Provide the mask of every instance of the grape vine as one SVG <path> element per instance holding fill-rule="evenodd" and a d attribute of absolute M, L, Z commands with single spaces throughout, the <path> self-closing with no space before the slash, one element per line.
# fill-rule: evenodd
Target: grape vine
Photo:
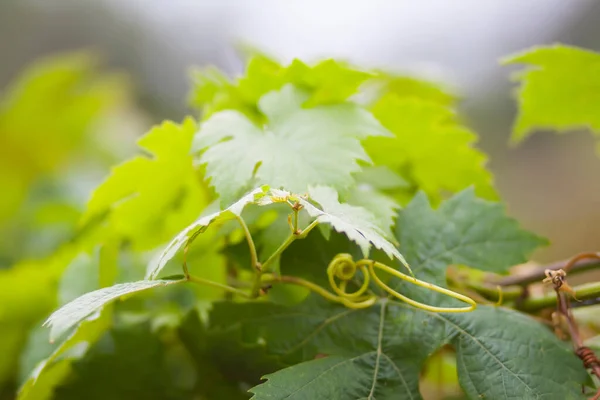
<path fill-rule="evenodd" d="M 452 377 L 468 399 L 583 399 L 599 369 L 593 347 L 584 342 L 571 312 L 571 297 L 591 306 L 600 296 L 598 282 L 571 287 L 566 281 L 568 275 L 599 265 L 576 257 L 568 263 L 543 267 L 527 275 L 511 274 L 513 266 L 527 262 L 534 250 L 548 241 L 523 229 L 504 211 L 483 154 L 476 146 L 476 135 L 457 118 L 455 95 L 432 83 L 379 71 L 365 71 L 333 59 L 310 65 L 296 59 L 286 67 L 260 53 L 249 58 L 244 76 L 231 80 L 216 69 L 195 70 L 191 103 L 199 113 L 179 123 L 167 121 L 154 127 L 137 142 L 143 153 L 115 166 L 94 192 L 73 226 L 73 236 L 46 259 L 0 271 L 0 298 L 4 304 L 31 301 L 38 308 L 8 332 L 25 337 L 20 400 L 75 399 L 85 387 L 103 398 L 261 399 L 421 399 L 424 371 L 444 367 L 439 355 L 450 355 Z M 598 133 L 598 53 L 564 46 L 536 48 L 505 60 L 528 65 L 519 76 L 519 112 L 512 140 L 522 140 L 537 128 L 568 130 L 586 127 Z M 555 309 L 558 321 L 567 324 L 562 333 L 575 344 L 572 352 L 541 319 L 539 311 Z M 0 109 L 0 131 L 14 129 L 20 110 Z M 556 290 L 550 295 L 531 295 L 527 286 L 544 281 Z M 21 293 L 19 282 L 27 280 L 36 293 Z M 90 383 L 91 376 L 102 380 L 102 388 Z M 9 368 L 17 368 L 15 357 L 7 357 Z M 73 105 L 73 113 L 87 113 Z M 27 96 L 27 90 L 9 96 Z"/>

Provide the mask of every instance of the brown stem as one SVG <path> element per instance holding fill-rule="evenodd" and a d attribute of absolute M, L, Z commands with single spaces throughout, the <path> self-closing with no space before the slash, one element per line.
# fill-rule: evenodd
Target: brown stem
<path fill-rule="evenodd" d="M 542 280 L 545 276 L 545 269 L 556 270 L 562 269 L 566 272 L 584 272 L 596 268 L 600 266 L 600 253 L 589 252 L 580 254 L 568 260 L 561 261 L 541 266 L 535 270 L 525 274 L 505 277 L 494 283 L 503 286 L 509 286 L 516 285 L 525 286 Z"/>
<path fill-rule="evenodd" d="M 589 306 L 598 303 L 600 296 L 600 282 L 593 282 L 572 288 L 575 295 L 578 301 L 570 305 L 571 308 L 578 307 Z M 531 313 L 539 311 L 543 309 L 554 307 L 557 305 L 557 297 L 552 293 L 549 294 L 535 297 L 529 297 L 515 301 L 515 308 L 519 310 Z"/>
<path fill-rule="evenodd" d="M 578 326 L 574 318 L 570 309 L 569 299 L 564 292 L 563 286 L 568 287 L 565 278 L 567 274 L 563 273 L 547 277 L 552 279 L 557 301 L 557 312 L 563 316 L 566 321 L 572 343 L 576 354 L 582 361 L 586 369 L 590 369 L 593 374 L 600 378 L 600 362 L 592 350 L 584 345 L 579 332 Z M 563 272 L 569 270 L 578 262 L 583 259 L 592 258 L 600 258 L 600 253 L 587 253 L 576 256 L 571 260 L 565 264 Z M 596 393 L 590 400 L 596 400 L 600 399 L 600 387 Z"/>

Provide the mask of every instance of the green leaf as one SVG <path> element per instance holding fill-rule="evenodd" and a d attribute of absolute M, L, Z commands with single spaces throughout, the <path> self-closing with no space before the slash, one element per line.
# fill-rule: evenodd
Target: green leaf
<path fill-rule="evenodd" d="M 152 158 L 138 156 L 113 168 L 111 174 L 94 192 L 88 203 L 87 209 L 82 219 L 82 223 L 87 223 L 93 219 L 108 214 L 107 218 L 110 232 L 117 237 L 131 241 L 137 249 L 149 249 L 165 241 L 200 214 L 201 210 L 208 204 L 209 198 L 193 166 L 192 159 L 189 154 L 196 125 L 193 120 L 188 118 L 180 126 L 170 121 L 155 127 L 138 141 L 140 147 L 151 154 Z"/>
<path fill-rule="evenodd" d="M 437 210 L 432 209 L 425 195 L 421 193 L 400 213 L 396 230 L 396 236 L 401 245 L 401 249 L 406 258 L 411 261 L 411 266 L 416 276 L 425 275 L 427 280 L 434 280 L 438 284 L 444 284 L 446 266 L 453 264 L 459 264 L 486 271 L 501 273 L 507 272 L 510 267 L 525 262 L 534 249 L 547 244 L 547 240 L 519 228 L 517 221 L 505 215 L 503 207 L 498 203 L 491 202 L 477 198 L 472 189 L 467 189 L 441 204 Z"/>
<path fill-rule="evenodd" d="M 480 196 L 487 198 L 497 197 L 492 185 L 492 176 L 485 168 L 486 156 L 473 146 L 477 136 L 464 126 L 460 124 L 453 110 L 439 104 L 410 97 L 402 98 L 394 94 L 388 94 L 381 98 L 373 108 L 373 114 L 388 129 L 395 134 L 395 138 L 370 138 L 365 141 L 365 149 L 377 165 L 384 165 L 399 173 L 438 202 L 448 192 L 457 192 L 473 185 Z"/>
<path fill-rule="evenodd" d="M 83 393 L 86 399 L 94 400 L 107 399 L 122 400 L 134 398 L 145 399 L 178 399 L 193 398 L 179 379 L 188 372 L 183 364 L 186 360 L 178 357 L 173 360 L 178 363 L 180 375 L 170 369 L 169 358 L 171 350 L 160 336 L 151 331 L 149 322 L 145 322 L 132 325 L 120 326 L 107 333 L 88 353 L 86 357 L 73 363 L 73 372 L 63 384 L 55 390 L 55 399 L 81 399 Z"/>
<path fill-rule="evenodd" d="M 206 326 L 200 319 L 196 310 L 192 310 L 184 319 L 178 330 L 179 337 L 193 358 L 198 376 L 195 391 L 208 399 L 247 399 L 248 395 L 242 391 L 236 383 L 243 383 L 247 385 L 255 385 L 259 383 L 262 375 L 283 366 L 273 358 L 266 355 L 264 347 L 259 345 L 250 346 L 241 341 L 239 329 L 223 329 L 208 331 Z"/>
<path fill-rule="evenodd" d="M 519 54 L 511 56 L 502 61 L 506 64 L 525 64 L 526 68 L 515 75 L 515 80 L 521 83 L 518 93 L 519 111 L 514 127 L 512 140 L 517 142 L 522 140 L 535 130 L 544 129 L 551 129 L 559 131 L 567 131 L 585 127 L 600 135 L 600 69 L 600 54 L 592 51 L 561 45 L 533 48 Z"/>
<path fill-rule="evenodd" d="M 301 106 L 308 98 L 308 94 L 289 84 L 280 91 L 272 91 L 259 100 L 259 107 L 269 120 L 264 129 L 254 124 L 239 112 L 229 110 L 215 114 L 202 125 L 194 140 L 193 152 L 202 152 L 198 163 L 206 165 L 206 172 L 216 190 L 227 203 L 249 187 L 264 184 L 277 188 L 284 187 L 296 193 L 305 193 L 309 185 L 328 185 L 338 189 L 349 188 L 354 182 L 352 173 L 359 171 L 358 161 L 371 162 L 359 141 L 370 136 L 389 136 L 388 132 L 377 122 L 369 112 L 353 104 L 347 103 L 306 109 Z"/>
<path fill-rule="evenodd" d="M 53 313 L 46 321 L 44 325 L 50 327 L 50 337 L 52 341 L 61 336 L 84 319 L 103 306 L 108 303 L 123 296 L 157 287 L 180 283 L 180 280 L 155 280 L 153 281 L 140 281 L 120 284 L 90 292 L 72 301 Z"/>
<path fill-rule="evenodd" d="M 252 389 L 254 400 L 269 399 L 357 398 L 374 399 L 421 399 L 418 388 L 420 370 L 423 362 L 436 348 L 448 342 L 454 346 L 457 352 L 459 380 L 469 398 L 511 399 L 538 398 L 585 399 L 581 392 L 581 383 L 585 381 L 586 375 L 577 358 L 546 328 L 529 317 L 507 309 L 482 306 L 477 311 L 466 314 L 433 314 L 419 310 L 410 309 L 403 303 L 383 301 L 369 310 L 349 312 L 344 315 L 333 313 L 319 324 L 314 332 L 304 337 L 295 336 L 292 340 L 297 348 L 315 346 L 329 350 L 327 357 L 302 363 L 266 376 L 267 382 Z M 281 317 L 279 323 L 291 323 Z"/>
<path fill-rule="evenodd" d="M 369 383 L 368 374 L 361 368 L 361 364 L 371 362 L 368 356 L 364 357 L 358 356 L 354 358 L 331 356 L 290 367 L 273 374 L 266 375 L 267 382 L 250 390 L 254 395 L 252 399 L 340 399 L 345 398 L 360 399 L 365 397 Z"/>
<path fill-rule="evenodd" d="M 364 208 L 338 202 L 338 194 L 331 188 L 323 186 L 318 186 L 309 188 L 310 198 L 320 204 L 322 210 L 317 208 L 307 201 L 303 199 L 299 200 L 311 217 L 316 217 L 319 222 L 329 224 L 337 231 L 344 234 L 351 240 L 358 244 L 363 253 L 364 257 L 368 257 L 371 246 L 383 250 L 390 258 L 399 260 L 406 265 L 404 258 L 393 244 L 385 238 L 387 233 L 377 224 L 378 218 L 372 213 Z"/>
<path fill-rule="evenodd" d="M 530 317 L 504 308 L 482 307 L 471 314 L 451 314 L 440 316 L 445 320 L 447 332 L 456 351 L 459 381 L 464 390 L 473 398 L 482 394 L 487 398 L 517 399 L 528 398 L 558 397 L 566 399 L 577 399 L 586 398 L 581 393 L 581 386 L 586 380 L 585 372 L 566 344 L 561 343 L 552 332 Z M 523 358 L 524 351 L 528 354 L 528 358 Z"/>
<path fill-rule="evenodd" d="M 203 233 L 206 228 L 211 224 L 228 220 L 240 215 L 246 205 L 253 203 L 263 198 L 269 190 L 267 186 L 263 186 L 248 193 L 236 202 L 224 210 L 218 211 L 214 213 L 201 217 L 181 231 L 149 265 L 146 276 L 150 279 L 155 279 L 170 259 L 174 257 L 180 248 L 197 235 Z M 269 204 L 269 201 L 260 204 Z"/>
<path fill-rule="evenodd" d="M 347 309 L 313 295 L 297 307 L 279 307 L 267 304 L 215 305 L 210 321 L 217 327 L 233 323 L 243 326 L 245 340 L 252 342 L 262 338 L 271 352 L 290 362 L 306 361 L 267 376 L 267 382 L 252 389 L 255 400 L 293 398 L 298 399 L 331 398 L 420 399 L 419 378 L 425 360 L 443 346 L 449 343 L 457 350 L 459 379 L 469 398 L 517 399 L 551 397 L 570 399 L 582 399 L 580 384 L 586 381 L 586 374 L 579 361 L 545 326 L 518 312 L 481 305 L 475 312 L 460 314 L 438 314 L 414 308 L 397 300 L 382 299 L 373 307 L 360 310 Z M 446 267 L 452 263 L 462 263 L 485 270 L 504 271 L 515 263 L 524 262 L 527 254 L 543 241 L 536 236 L 520 230 L 514 221 L 504 215 L 500 206 L 474 197 L 473 190 L 468 190 L 447 201 L 437 210 L 432 210 L 424 195 L 420 195 L 399 214 L 397 236 L 407 260 L 413 265 L 417 276 L 444 285 Z M 445 300 L 438 294 L 417 290 L 392 278 L 388 285 L 417 300 L 440 306 Z M 315 360 L 316 355 L 327 357 Z"/>

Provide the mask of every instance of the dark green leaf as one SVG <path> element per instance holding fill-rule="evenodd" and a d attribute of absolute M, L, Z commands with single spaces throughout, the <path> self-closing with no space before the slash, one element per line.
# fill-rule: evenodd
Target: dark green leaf
<path fill-rule="evenodd" d="M 378 304 L 368 309 L 358 310 L 347 309 L 312 296 L 301 305 L 291 308 L 246 304 L 236 313 L 236 306 L 215 308 L 211 321 L 218 325 L 226 324 L 225 320 L 234 320 L 245 328 L 247 341 L 265 340 L 270 351 L 288 360 L 305 362 L 267 376 L 268 381 L 252 390 L 256 399 L 311 398 L 421 399 L 418 389 L 419 376 L 425 360 L 439 348 L 450 342 L 457 351 L 459 379 L 469 398 L 518 399 L 556 396 L 567 399 L 581 399 L 580 384 L 586 381 L 586 374 L 577 358 L 546 327 L 524 315 L 506 309 L 482 306 L 474 312 L 461 314 L 437 314 L 414 308 L 397 300 L 381 299 Z M 488 270 L 503 271 L 514 263 L 523 262 L 527 253 L 544 241 L 536 236 L 520 230 L 513 219 L 505 217 L 499 205 L 477 199 L 469 189 L 446 202 L 437 210 L 432 210 L 424 196 L 419 196 L 400 213 L 397 234 L 408 261 L 414 266 L 416 275 L 443 285 L 446 267 L 453 262 Z M 443 298 L 392 280 L 390 285 L 416 299 L 436 305 L 444 304 Z M 311 360 L 318 354 L 327 355 L 326 359 Z"/>
<path fill-rule="evenodd" d="M 395 235 L 401 244 L 400 248 L 411 263 L 412 268 L 417 277 L 424 276 L 438 284 L 444 284 L 446 267 L 451 264 L 459 264 L 482 270 L 500 273 L 506 272 L 510 267 L 526 261 L 528 256 L 539 246 L 547 244 L 546 240 L 519 228 L 517 221 L 505 215 L 503 207 L 499 204 L 477 198 L 472 189 L 467 189 L 443 203 L 437 210 L 433 210 L 424 194 L 420 194 L 400 213 Z"/>

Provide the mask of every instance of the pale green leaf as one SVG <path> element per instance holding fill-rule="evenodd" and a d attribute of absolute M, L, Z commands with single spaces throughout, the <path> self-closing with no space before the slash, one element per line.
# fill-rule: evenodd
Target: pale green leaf
<path fill-rule="evenodd" d="M 376 225 L 382 229 L 386 237 L 394 237 L 391 233 L 391 229 L 395 223 L 395 218 L 400 207 L 399 204 L 390 197 L 366 185 L 362 185 L 354 188 L 347 193 L 344 197 L 344 202 L 350 205 L 361 207 L 371 212 L 375 218 Z"/>
<path fill-rule="evenodd" d="M 123 296 L 157 287 L 179 283 L 182 281 L 176 280 L 154 280 L 152 281 L 140 281 L 120 284 L 90 292 L 72 301 L 53 313 L 45 322 L 44 325 L 50 327 L 50 337 L 52 341 L 61 336 L 84 319 L 108 303 Z"/>
<path fill-rule="evenodd" d="M 496 195 L 492 185 L 492 176 L 485 168 L 486 156 L 474 147 L 476 135 L 460 123 L 452 110 L 443 105 L 410 97 L 402 98 L 394 94 L 388 94 L 379 100 L 373 108 L 373 113 L 387 129 L 394 133 L 395 138 L 370 138 L 365 141 L 365 149 L 377 165 L 384 165 L 399 173 L 406 179 L 410 181 L 419 189 L 424 191 L 435 200 L 439 201 L 447 193 L 457 192 L 473 185 L 480 196 L 494 199 Z"/>
<path fill-rule="evenodd" d="M 215 114 L 202 125 L 194 140 L 193 152 L 202 152 L 198 163 L 206 165 L 206 171 L 211 184 L 227 203 L 252 185 L 265 184 L 278 188 L 283 187 L 297 193 L 305 193 L 309 185 L 328 185 L 340 190 L 349 187 L 355 182 L 351 174 L 360 170 L 358 161 L 371 162 L 359 141 L 370 136 L 389 136 L 389 134 L 369 112 L 355 105 L 348 103 L 315 107 L 306 109 L 301 106 L 307 99 L 308 94 L 288 84 L 280 91 L 272 91 L 260 99 L 259 107 L 269 120 L 264 128 L 257 126 L 237 111 L 225 111 Z"/>
<path fill-rule="evenodd" d="M 563 45 L 533 48 L 504 60 L 504 64 L 525 64 L 526 68 L 514 76 L 521 85 L 518 91 L 519 112 L 514 127 L 512 140 L 517 142 L 522 140 L 535 130 L 544 129 L 567 131 L 579 128 L 587 128 L 600 135 L 600 53 Z"/>
<path fill-rule="evenodd" d="M 377 165 L 373 166 L 366 166 L 354 175 L 357 182 L 362 185 L 367 185 L 375 189 L 385 191 L 391 191 L 409 189 L 411 184 L 399 174 L 388 167 L 384 166 Z"/>
<path fill-rule="evenodd" d="M 337 193 L 331 188 L 323 186 L 319 186 L 309 188 L 309 192 L 310 198 L 318 203 L 322 209 L 319 209 L 304 199 L 299 200 L 308 213 L 322 223 L 330 224 L 337 232 L 343 233 L 351 240 L 357 243 L 360 247 L 365 257 L 368 257 L 369 253 L 370 247 L 373 246 L 384 251 L 390 258 L 400 260 L 403 264 L 407 265 L 404 258 L 393 244 L 385 238 L 387 233 L 377 224 L 378 218 L 372 213 L 364 208 L 339 202 Z"/>

